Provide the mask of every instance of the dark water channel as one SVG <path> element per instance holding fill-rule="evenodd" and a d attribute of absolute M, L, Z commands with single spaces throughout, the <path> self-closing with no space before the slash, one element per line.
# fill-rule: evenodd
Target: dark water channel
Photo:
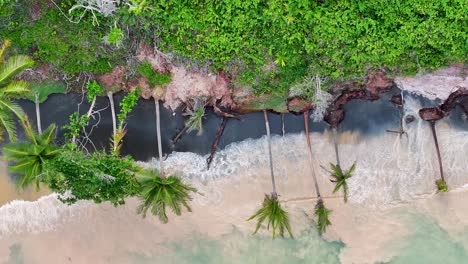
<path fill-rule="evenodd" d="M 383 133 L 388 129 L 396 129 L 399 125 L 399 110 L 389 100 L 393 94 L 400 94 L 399 90 L 395 89 L 383 95 L 381 99 L 376 101 L 355 100 L 350 102 L 345 106 L 346 116 L 340 127 L 340 131 L 354 131 L 369 135 Z M 185 118 L 180 111 L 173 112 L 161 106 L 161 121 L 163 152 L 167 154 L 173 151 L 184 152 L 190 151 L 200 154 L 206 154 L 210 152 L 211 146 L 222 120 L 209 108 L 203 121 L 203 132 L 200 136 L 194 131 L 184 135 L 175 145 L 170 144 L 172 139 L 183 127 Z M 145 161 L 157 155 L 156 129 L 155 122 L 155 107 L 153 101 L 140 99 L 137 105 L 129 115 L 127 121 L 127 135 L 125 136 L 122 150 L 123 154 L 129 154 L 137 160 Z M 237 142 L 250 138 L 258 138 L 266 134 L 262 112 L 243 115 L 241 120 L 229 119 L 224 134 L 217 148 L 221 149 L 233 142 Z M 69 115 L 78 109 L 78 105 L 82 100 L 82 94 L 54 94 L 45 103 L 41 104 L 42 125 L 45 129 L 50 123 L 55 123 L 60 127 L 68 123 Z M 111 114 L 107 97 L 98 97 L 95 110 L 102 110 L 91 123 L 95 124 L 99 121 L 98 126 L 94 128 L 90 137 L 97 148 L 109 147 L 112 130 Z M 285 121 L 286 133 L 300 133 L 304 131 L 303 115 L 285 114 Z M 461 109 L 457 108 L 449 118 L 449 122 L 464 129 L 468 129 L 468 125 Z M 282 134 L 281 125 L 281 115 L 269 113 L 271 130 L 273 134 Z M 20 104 L 27 113 L 34 125 L 36 121 L 34 103 L 21 99 Z M 310 130 L 314 132 L 323 132 L 329 126 L 323 122 L 310 122 Z M 433 106 L 439 103 L 416 97 L 424 107 Z M 90 106 L 85 100 L 80 107 L 80 112 L 85 113 Z M 115 103 L 117 108 L 124 94 L 120 93 L 114 96 Z M 60 128 L 58 136 L 58 143 L 64 143 L 63 135 L 64 131 Z M 18 131 L 19 136 L 22 137 L 22 131 Z M 116 109 L 117 113 L 121 109 Z"/>

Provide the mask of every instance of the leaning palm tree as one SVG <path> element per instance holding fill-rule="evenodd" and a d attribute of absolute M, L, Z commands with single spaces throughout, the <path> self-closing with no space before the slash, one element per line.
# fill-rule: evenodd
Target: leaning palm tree
<path fill-rule="evenodd" d="M 353 163 L 353 164 L 349 170 L 345 171 L 342 170 L 339 166 L 332 163 L 330 163 L 330 164 L 332 171 L 329 172 L 332 178 L 329 180 L 334 183 L 335 183 L 335 187 L 333 191 L 333 193 L 335 193 L 341 189 L 343 189 L 344 201 L 345 202 L 347 202 L 348 196 L 348 188 L 347 181 L 352 175 L 355 169 L 355 163 Z"/>
<path fill-rule="evenodd" d="M 181 215 L 182 211 L 184 207 L 191 213 L 191 208 L 188 203 L 192 200 L 190 193 L 193 192 L 197 192 L 196 188 L 182 182 L 180 178 L 172 175 L 167 177 L 164 176 L 164 171 L 162 155 L 160 120 L 159 100 L 154 96 L 156 119 L 159 165 L 159 171 L 155 170 L 143 170 L 139 173 L 137 178 L 141 187 L 139 195 L 143 202 L 136 210 L 145 217 L 149 209 L 153 215 L 158 216 L 162 223 L 168 223 L 168 217 L 165 208 L 169 208 L 177 215 Z"/>
<path fill-rule="evenodd" d="M 40 177 L 43 173 L 45 163 L 54 158 L 60 153 L 60 147 L 53 145 L 55 137 L 56 126 L 53 124 L 48 127 L 44 132 L 39 134 L 35 132 L 28 120 L 26 119 L 21 121 L 24 128 L 27 141 L 8 144 L 3 147 L 4 158 L 8 161 L 14 162 L 14 164 L 9 166 L 9 170 L 20 175 L 18 186 L 23 189 L 35 183 L 38 190 Z"/>
<path fill-rule="evenodd" d="M 310 138 L 309 127 L 309 111 L 305 111 L 303 115 L 304 115 L 304 121 L 306 136 L 307 143 L 308 147 L 309 161 L 311 168 L 312 174 L 317 195 L 318 198 L 314 213 L 316 217 L 317 224 L 317 228 L 320 234 L 325 233 L 326 229 L 331 223 L 329 220 L 329 216 L 332 210 L 327 209 L 321 196 L 318 183 L 315 172 L 313 164 L 313 158 Z"/>
<path fill-rule="evenodd" d="M 33 60 L 26 56 L 19 55 L 10 57 L 8 60 L 5 60 L 5 55 L 6 51 L 11 44 L 10 40 L 6 40 L 0 48 L 0 126 L 5 129 L 9 137 L 12 142 L 16 141 L 15 126 L 12 117 L 12 113 L 20 119 L 24 119 L 25 115 L 24 111 L 15 103 L 11 101 L 12 99 L 22 97 L 30 93 L 27 82 L 19 80 L 10 80 L 16 75 L 27 68 L 31 67 L 33 64 Z"/>
<path fill-rule="evenodd" d="M 255 229 L 254 234 L 258 232 L 263 223 L 263 222 L 267 221 L 267 230 L 271 227 L 272 231 L 272 238 L 274 239 L 277 233 L 283 238 L 286 230 L 291 238 L 293 237 L 289 220 L 288 213 L 282 208 L 276 191 L 276 187 L 273 168 L 272 154 L 271 147 L 271 138 L 267 112 L 263 110 L 267 135 L 269 155 L 270 167 L 270 172 L 272 184 L 272 192 L 270 195 L 266 194 L 261 208 L 254 213 L 248 220 L 257 219 L 257 224 Z"/>
<path fill-rule="evenodd" d="M 438 141 L 435 125 L 436 121 L 430 121 L 431 132 L 432 132 L 434 143 L 436 148 L 436 152 L 438 160 L 440 175 L 441 178 L 435 181 L 438 191 L 436 192 L 447 192 L 448 190 L 449 189 L 445 179 L 444 174 L 442 160 L 439 146 Z"/>

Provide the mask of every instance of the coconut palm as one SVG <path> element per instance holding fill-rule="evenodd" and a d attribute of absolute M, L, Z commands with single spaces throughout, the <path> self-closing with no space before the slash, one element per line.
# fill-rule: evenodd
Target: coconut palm
<path fill-rule="evenodd" d="M 155 170 L 143 170 L 139 173 L 137 178 L 141 187 L 139 196 L 144 202 L 137 208 L 137 212 L 142 214 L 145 218 L 149 208 L 153 215 L 158 216 L 161 222 L 166 223 L 168 222 L 168 217 L 166 211 L 167 206 L 177 215 L 181 215 L 184 206 L 187 210 L 187 211 L 192 212 L 188 202 L 192 200 L 189 192 L 197 192 L 196 188 L 182 182 L 179 177 L 173 176 L 165 177 L 164 174 L 161 141 L 160 118 L 159 100 L 154 97 L 155 104 L 156 124 L 157 130 L 158 150 L 158 154 L 160 162 L 159 171 Z"/>
<path fill-rule="evenodd" d="M 441 155 L 435 126 L 435 121 L 430 121 L 431 132 L 432 132 L 434 143 L 436 148 L 436 152 L 438 160 L 439 166 L 440 175 L 441 179 L 436 180 L 436 185 L 438 189 L 438 192 L 447 192 L 448 190 L 448 186 L 445 180 Z"/>
<path fill-rule="evenodd" d="M 11 141 L 14 142 L 16 139 L 15 126 L 11 114 L 13 114 L 21 120 L 25 117 L 23 110 L 15 103 L 11 101 L 12 99 L 22 97 L 30 93 L 27 82 L 19 80 L 10 80 L 16 75 L 27 68 L 31 67 L 33 64 L 33 60 L 26 56 L 19 55 L 10 57 L 8 60 L 5 60 L 5 53 L 11 44 L 10 40 L 6 40 L 0 48 L 0 124 L 6 131 Z"/>
<path fill-rule="evenodd" d="M 39 188 L 39 180 L 44 168 L 44 164 L 48 161 L 56 157 L 60 152 L 60 147 L 53 145 L 55 137 L 56 126 L 53 124 L 48 127 L 44 132 L 39 134 L 35 132 L 27 119 L 22 121 L 23 128 L 24 127 L 27 140 L 26 142 L 21 142 L 8 144 L 3 147 L 4 158 L 8 161 L 12 161 L 15 163 L 7 168 L 12 172 L 20 174 L 20 179 L 17 186 L 24 189 L 34 183 L 36 183 L 37 188 Z"/>
<path fill-rule="evenodd" d="M 310 138 L 309 127 L 309 111 L 304 111 L 304 121 L 306 136 L 307 143 L 308 147 L 309 161 L 311 168 L 313 178 L 316 192 L 318 198 L 314 213 L 316 218 L 317 224 L 317 228 L 320 234 L 325 233 L 326 229 L 331 223 L 329 220 L 329 216 L 332 210 L 327 209 L 321 196 L 318 183 L 316 176 L 315 170 L 313 164 L 313 158 Z"/>
<path fill-rule="evenodd" d="M 291 239 L 293 236 L 289 220 L 288 213 L 282 208 L 276 191 L 276 187 L 273 168 L 273 164 L 271 146 L 271 138 L 267 112 L 264 109 L 265 128 L 266 126 L 268 144 L 270 167 L 270 171 L 272 183 L 272 192 L 270 195 L 266 194 L 261 208 L 254 213 L 248 220 L 257 219 L 257 224 L 255 229 L 254 234 L 258 232 L 263 223 L 263 222 L 267 221 L 267 230 L 271 227 L 272 231 L 272 238 L 274 239 L 278 233 L 283 238 L 286 229 Z"/>
<path fill-rule="evenodd" d="M 198 191 L 193 187 L 182 182 L 179 177 L 173 176 L 165 177 L 155 170 L 143 170 L 139 173 L 137 178 L 141 186 L 139 195 L 143 202 L 137 209 L 137 212 L 145 217 L 148 210 L 154 215 L 159 217 L 160 221 L 167 224 L 168 220 L 166 209 L 169 208 L 177 215 L 181 215 L 184 206 L 191 213 L 191 209 L 188 203 L 192 200 L 190 193 Z"/>
<path fill-rule="evenodd" d="M 332 171 L 330 172 L 332 179 L 329 180 L 334 183 L 335 183 L 335 187 L 333 191 L 333 193 L 335 193 L 341 189 L 343 189 L 344 201 L 345 202 L 347 202 L 348 194 L 348 188 L 347 181 L 352 175 L 355 169 L 355 163 L 353 163 L 353 164 L 349 170 L 343 172 L 343 170 L 337 165 L 330 163 L 330 164 Z"/>

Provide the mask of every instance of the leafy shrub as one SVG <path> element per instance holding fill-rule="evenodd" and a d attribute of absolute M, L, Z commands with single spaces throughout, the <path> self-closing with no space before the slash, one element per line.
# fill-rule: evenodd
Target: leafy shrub
<path fill-rule="evenodd" d="M 161 73 L 153 71 L 152 66 L 149 62 L 145 62 L 145 63 L 140 64 L 137 69 L 138 73 L 147 78 L 150 85 L 153 87 L 157 85 L 163 85 L 167 84 L 171 82 L 171 74 L 169 73 Z"/>

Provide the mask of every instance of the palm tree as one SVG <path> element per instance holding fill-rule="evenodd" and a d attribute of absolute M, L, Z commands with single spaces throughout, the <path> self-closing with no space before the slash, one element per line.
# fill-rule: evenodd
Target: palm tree
<path fill-rule="evenodd" d="M 315 208 L 315 214 L 317 222 L 317 228 L 320 234 L 325 233 L 326 229 L 331 223 L 329 220 L 329 216 L 332 211 L 325 207 L 324 202 L 321 196 L 318 183 L 315 172 L 313 164 L 313 158 L 311 144 L 310 140 L 309 125 L 309 111 L 305 111 L 303 115 L 304 115 L 304 122 L 306 134 L 306 138 L 308 147 L 309 161 L 311 168 L 312 174 L 317 195 L 318 199 Z"/>
<path fill-rule="evenodd" d="M 139 195 L 143 202 L 137 209 L 137 212 L 145 217 L 149 209 L 152 214 L 159 217 L 160 221 L 163 223 L 168 223 L 168 217 L 166 211 L 167 207 L 171 209 L 176 215 L 180 216 L 184 206 L 191 213 L 191 209 L 188 202 L 192 200 L 190 193 L 198 191 L 193 187 L 182 182 L 179 177 L 173 176 L 165 177 L 155 170 L 142 170 L 138 175 L 138 180 L 141 186 Z"/>
<path fill-rule="evenodd" d="M 143 214 L 144 218 L 149 208 L 152 214 L 158 216 L 162 223 L 168 223 L 168 217 L 166 213 L 166 207 L 169 207 L 177 215 L 181 215 L 184 206 L 187 210 L 187 211 L 192 212 L 188 202 L 192 200 L 189 192 L 197 192 L 196 188 L 182 182 L 179 177 L 173 176 L 165 177 L 164 174 L 162 154 L 161 134 L 160 125 L 160 117 L 159 100 L 154 96 L 157 133 L 159 164 L 159 171 L 155 170 L 142 170 L 138 175 L 138 180 L 141 187 L 139 196 L 144 202 L 137 208 L 137 212 Z"/>
<path fill-rule="evenodd" d="M 7 131 L 10 141 L 15 142 L 16 140 L 15 126 L 11 115 L 12 113 L 20 119 L 24 119 L 25 115 L 24 111 L 15 103 L 10 100 L 12 99 L 22 97 L 30 93 L 27 82 L 19 80 L 10 81 L 13 77 L 25 69 L 30 67 L 34 64 L 33 60 L 26 56 L 20 55 L 10 57 L 8 60 L 5 60 L 5 55 L 6 51 L 11 44 L 10 40 L 6 40 L 0 48 L 0 126 L 4 128 Z"/>
<path fill-rule="evenodd" d="M 60 147 L 53 145 L 55 137 L 56 126 L 53 124 L 48 127 L 44 132 L 39 134 L 35 133 L 31 125 L 27 119 L 21 120 L 25 131 L 27 142 L 21 142 L 8 144 L 3 147 L 4 158 L 9 161 L 13 161 L 15 163 L 9 166 L 9 171 L 20 174 L 20 179 L 17 186 L 24 189 L 34 183 L 36 183 L 36 187 L 38 190 L 40 177 L 43 172 L 45 163 L 54 158 L 60 153 Z"/>
<path fill-rule="evenodd" d="M 291 227 L 289 221 L 288 213 L 282 208 L 276 191 L 276 187 L 273 169 L 273 164 L 271 146 L 271 138 L 268 117 L 266 110 L 264 110 L 265 128 L 266 126 L 268 145 L 270 166 L 270 170 L 272 185 L 272 192 L 270 195 L 266 194 L 261 208 L 254 213 L 248 220 L 249 221 L 255 218 L 257 219 L 257 224 L 255 229 L 254 234 L 258 232 L 263 223 L 263 222 L 267 221 L 267 229 L 272 228 L 272 236 L 273 240 L 276 236 L 278 230 L 279 236 L 284 237 L 285 229 L 291 238 L 293 238 Z"/>
<path fill-rule="evenodd" d="M 436 149 L 437 156 L 439 165 L 440 176 L 441 178 L 437 180 L 436 181 L 436 185 L 438 189 L 438 192 L 447 192 L 448 190 L 448 186 L 445 180 L 441 155 L 436 131 L 435 126 L 436 121 L 430 121 L 431 132 L 432 132 L 434 142 Z"/>
<path fill-rule="evenodd" d="M 333 191 L 334 194 L 342 188 L 343 190 L 344 198 L 344 202 L 347 202 L 348 194 L 348 188 L 347 181 L 352 175 L 355 169 L 355 164 L 354 162 L 350 169 L 344 172 L 343 171 L 340 166 L 330 163 L 330 164 L 332 171 L 330 172 L 332 179 L 329 180 L 334 183 L 335 183 L 335 187 Z"/>

